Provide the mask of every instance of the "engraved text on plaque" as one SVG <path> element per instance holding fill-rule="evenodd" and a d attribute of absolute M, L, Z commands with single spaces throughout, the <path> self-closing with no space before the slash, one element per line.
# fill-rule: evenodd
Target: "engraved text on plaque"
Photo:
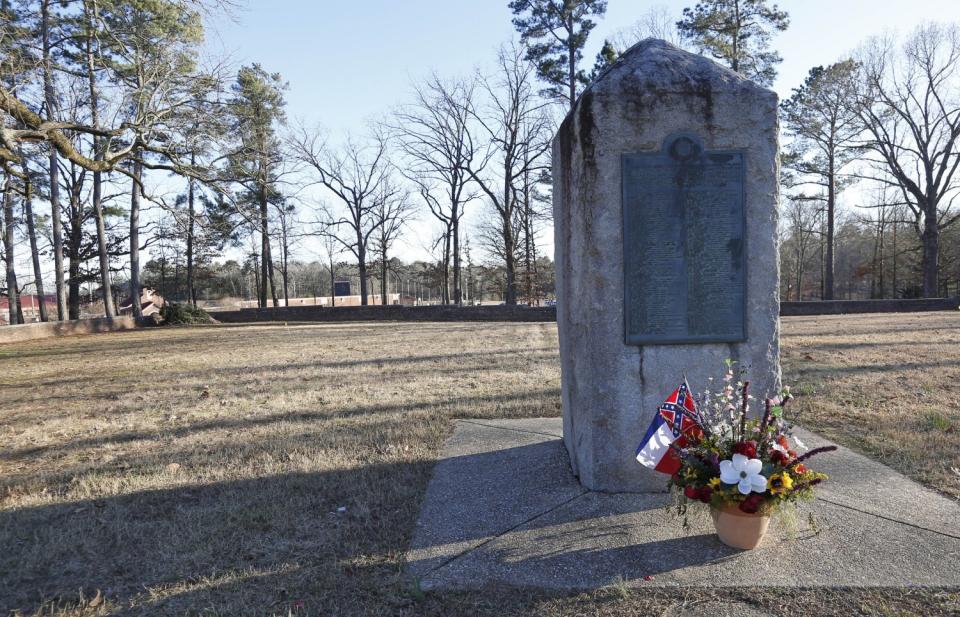
<path fill-rule="evenodd" d="M 625 336 L 627 344 L 670 344 L 744 341 L 745 334 L 744 162 L 742 152 L 705 151 L 696 136 L 684 134 L 668 138 L 661 152 L 622 155 L 622 198 L 624 233 Z"/>

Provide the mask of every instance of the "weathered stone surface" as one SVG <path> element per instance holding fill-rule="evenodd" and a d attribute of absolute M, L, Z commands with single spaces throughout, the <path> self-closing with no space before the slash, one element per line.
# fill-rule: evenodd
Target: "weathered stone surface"
<path fill-rule="evenodd" d="M 707 377 L 718 374 L 726 357 L 749 369 L 757 398 L 779 388 L 777 201 L 777 96 L 705 58 L 682 51 L 660 40 L 645 40 L 631 49 L 584 93 L 562 125 L 554 141 L 554 207 L 559 331 L 562 361 L 564 438 L 575 472 L 586 488 L 607 491 L 645 491 L 662 489 L 662 481 L 633 460 L 634 451 L 658 404 L 674 389 L 685 373 L 695 391 L 701 390 Z M 746 256 L 746 342 L 736 343 L 627 346 L 624 339 L 624 283 L 621 190 L 621 155 L 659 151 L 669 135 L 694 132 L 707 150 L 742 151 L 745 163 Z"/>
<path fill-rule="evenodd" d="M 685 586 L 710 588 L 752 586 L 787 587 L 958 587 L 960 571 L 953 566 L 960 556 L 960 504 L 923 487 L 891 469 L 844 448 L 815 458 L 815 468 L 831 474 L 814 502 L 801 504 L 794 531 L 775 518 L 761 546 L 751 552 L 731 549 L 718 541 L 708 514 L 691 510 L 690 528 L 685 529 L 672 508 L 672 497 L 662 493 L 602 493 L 582 489 L 565 463 L 567 454 L 558 436 L 562 422 L 557 417 L 519 420 L 460 420 L 429 485 L 408 556 L 408 572 L 426 589 L 468 589 L 500 584 L 569 590 L 623 584 L 635 588 Z M 809 447 L 829 443 L 817 435 L 800 432 Z"/>

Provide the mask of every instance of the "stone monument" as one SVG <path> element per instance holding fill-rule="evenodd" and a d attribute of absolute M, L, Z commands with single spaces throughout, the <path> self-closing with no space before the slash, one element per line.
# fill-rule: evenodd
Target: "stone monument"
<path fill-rule="evenodd" d="M 721 375 L 727 358 L 748 370 L 758 400 L 779 390 L 778 207 L 778 137 L 777 96 L 723 66 L 659 40 L 647 39 L 632 47 L 585 91 L 561 125 L 553 144 L 554 209 L 559 333 L 562 364 L 563 432 L 573 469 L 586 488 L 611 492 L 663 490 L 666 478 L 639 465 L 633 455 L 656 409 L 686 375 L 695 393 L 705 387 L 708 377 Z"/>

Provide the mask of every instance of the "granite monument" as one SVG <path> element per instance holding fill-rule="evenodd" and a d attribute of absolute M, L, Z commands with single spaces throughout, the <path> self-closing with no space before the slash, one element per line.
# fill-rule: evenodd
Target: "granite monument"
<path fill-rule="evenodd" d="M 728 358 L 748 370 L 757 398 L 779 389 L 777 208 L 778 204 L 777 95 L 709 59 L 681 50 L 661 40 L 647 39 L 630 49 L 583 93 L 562 124 L 553 143 L 554 206 L 559 335 L 561 352 L 564 439 L 575 474 L 586 488 L 610 492 L 663 490 L 666 478 L 637 465 L 633 454 L 657 407 L 686 375 L 695 392 L 704 387 L 709 376 L 720 375 Z"/>

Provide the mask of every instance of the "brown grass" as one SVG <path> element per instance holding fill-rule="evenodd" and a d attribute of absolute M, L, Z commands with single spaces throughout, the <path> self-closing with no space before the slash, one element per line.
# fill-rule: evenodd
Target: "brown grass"
<path fill-rule="evenodd" d="M 453 417 L 515 417 L 559 414 L 559 380 L 555 327 L 547 324 L 410 324 L 376 323 L 164 329 L 39 341 L 0 347 L 0 385 L 4 394 L 0 462 L 0 608 L 25 614 L 314 615 L 525 614 L 646 615 L 715 598 L 745 602 L 776 614 L 810 613 L 811 602 L 837 614 L 935 614 L 958 609 L 956 592 L 838 591 L 835 596 L 811 591 L 650 592 L 602 591 L 565 597 L 525 590 L 494 590 L 473 594 L 420 594 L 403 575 L 403 556 L 428 477 Z M 960 340 L 960 318 L 939 315 L 876 318 L 877 351 L 854 350 L 850 332 L 866 323 L 862 317 L 841 321 L 788 320 L 784 342 L 788 378 L 808 394 L 798 397 L 809 427 L 868 449 L 826 406 L 850 383 L 871 409 L 899 410 L 900 419 L 940 428 L 931 458 L 899 467 L 947 493 L 956 494 L 949 473 L 933 473 L 946 455 L 957 456 L 956 405 L 952 400 L 943 424 L 914 399 L 880 408 L 873 398 L 916 388 L 913 370 L 931 387 L 955 374 L 959 353 L 940 340 Z M 895 362 L 927 364 L 898 371 Z M 819 335 L 819 328 L 834 328 L 843 335 Z M 903 333 L 897 334 L 889 319 L 901 320 Z M 874 362 L 887 368 L 852 370 Z M 889 386 L 870 386 L 868 375 Z M 867 413 L 844 405 L 841 413 Z M 895 385 L 907 374 L 909 387 Z"/>
<path fill-rule="evenodd" d="M 916 314 L 802 317 L 784 319 L 783 355 L 784 376 L 798 396 L 792 413 L 797 421 L 827 437 L 848 445 L 946 494 L 960 499 L 960 313 L 920 313 Z"/>

